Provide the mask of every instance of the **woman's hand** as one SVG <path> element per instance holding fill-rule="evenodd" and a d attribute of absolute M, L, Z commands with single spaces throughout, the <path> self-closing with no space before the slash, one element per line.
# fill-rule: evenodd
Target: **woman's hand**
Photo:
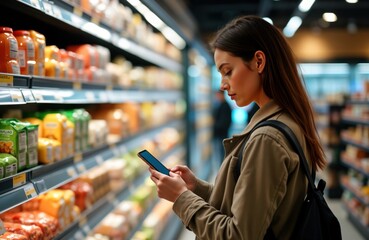
<path fill-rule="evenodd" d="M 171 202 L 173 202 L 184 192 L 188 190 L 186 183 L 181 177 L 178 173 L 170 172 L 170 176 L 168 176 L 157 171 L 152 168 L 149 169 L 149 170 L 151 174 L 150 179 L 156 184 L 157 188 L 158 196 Z"/>
<path fill-rule="evenodd" d="M 182 165 L 178 165 L 170 169 L 170 171 L 175 173 L 179 174 L 184 181 L 185 181 L 186 185 L 189 190 L 194 191 L 195 188 L 197 183 L 196 177 L 192 171 L 186 166 Z"/>

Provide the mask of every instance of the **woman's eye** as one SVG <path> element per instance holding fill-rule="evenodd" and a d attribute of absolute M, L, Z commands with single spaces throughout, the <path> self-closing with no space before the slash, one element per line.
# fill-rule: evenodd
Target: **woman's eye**
<path fill-rule="evenodd" d="M 229 71 L 225 72 L 224 76 L 230 76 L 230 75 L 232 71 Z"/>

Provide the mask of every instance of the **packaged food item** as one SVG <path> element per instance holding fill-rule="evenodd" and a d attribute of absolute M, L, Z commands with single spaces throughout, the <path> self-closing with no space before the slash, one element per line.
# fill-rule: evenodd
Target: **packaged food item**
<path fill-rule="evenodd" d="M 45 138 L 39 138 L 38 141 L 38 159 L 39 163 L 48 164 L 62 159 L 61 154 L 61 145 L 59 141 L 53 139 Z"/>
<path fill-rule="evenodd" d="M 62 112 L 73 125 L 73 133 L 73 138 L 72 140 L 74 149 L 72 151 L 79 152 L 81 151 L 81 147 L 82 129 L 82 117 L 77 111 L 73 110 L 68 110 L 63 112 Z"/>
<path fill-rule="evenodd" d="M 12 155 L 7 153 L 0 153 L 0 169 L 3 169 L 3 177 L 6 177 L 14 175 L 18 172 L 17 162 L 18 162 L 16 158 Z M 1 177 L 1 173 L 0 175 Z"/>
<path fill-rule="evenodd" d="M 37 150 L 38 144 L 38 125 L 34 125 L 28 122 L 26 122 L 18 121 L 18 124 L 24 126 L 26 130 L 27 151 L 26 160 L 26 168 L 31 168 L 38 165 L 38 154 Z"/>
<path fill-rule="evenodd" d="M 24 236 L 27 237 L 28 240 L 43 240 L 43 234 L 41 228 L 35 225 L 25 225 L 17 223 L 4 222 L 5 229 L 9 232 L 19 234 Z"/>
<path fill-rule="evenodd" d="M 44 120 L 43 118 L 44 126 L 43 133 L 45 138 L 48 138 L 53 139 L 59 141 L 61 145 L 61 154 L 62 158 L 64 158 L 68 156 L 68 150 L 67 152 L 68 144 L 66 140 L 66 137 L 68 133 L 67 119 L 63 114 L 57 113 L 50 113 L 45 115 Z"/>
<path fill-rule="evenodd" d="M 43 122 L 42 120 L 37 118 L 29 117 L 30 118 L 25 118 L 21 121 L 26 122 L 28 122 L 34 125 L 37 125 L 37 138 L 41 138 L 43 135 L 43 130 L 42 132 L 43 126 Z M 37 144 L 36 145 L 37 147 Z"/>
<path fill-rule="evenodd" d="M 33 30 L 30 30 L 30 36 L 32 39 L 34 43 L 35 53 L 35 75 L 41 76 L 45 76 L 45 54 L 46 40 L 44 35 Z"/>
<path fill-rule="evenodd" d="M 61 78 L 61 74 L 60 61 L 59 49 L 57 46 L 53 45 L 49 46 L 46 46 L 45 51 L 45 76 L 60 78 Z"/>
<path fill-rule="evenodd" d="M 20 234 L 8 232 L 6 232 L 2 235 L 0 235 L 0 240 L 27 240 L 29 239 L 25 236 Z"/>
<path fill-rule="evenodd" d="M 13 33 L 16 38 L 18 43 L 18 63 L 20 67 L 20 73 L 26 75 L 34 75 L 35 71 L 35 49 L 33 41 L 30 35 L 29 31 L 23 30 L 17 30 Z"/>
<path fill-rule="evenodd" d="M 16 74 L 20 74 L 20 69 L 19 64 L 17 59 L 18 55 L 18 44 L 16 38 L 14 37 L 12 28 L 8 27 L 0 27 L 0 72 Z"/>
<path fill-rule="evenodd" d="M 26 168 L 27 156 L 27 134 L 25 125 L 21 123 L 16 119 L 2 119 L 0 122 L 0 152 L 5 153 L 9 153 L 18 159 L 17 164 L 18 172 Z"/>

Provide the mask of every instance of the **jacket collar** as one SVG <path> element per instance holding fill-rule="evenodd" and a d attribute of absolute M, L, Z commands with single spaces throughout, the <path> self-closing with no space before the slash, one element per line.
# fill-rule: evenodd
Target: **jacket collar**
<path fill-rule="evenodd" d="M 270 101 L 257 111 L 254 115 L 249 123 L 240 135 L 244 135 L 249 133 L 258 123 L 269 118 L 282 110 L 280 106 L 277 105 L 274 100 L 270 100 Z"/>

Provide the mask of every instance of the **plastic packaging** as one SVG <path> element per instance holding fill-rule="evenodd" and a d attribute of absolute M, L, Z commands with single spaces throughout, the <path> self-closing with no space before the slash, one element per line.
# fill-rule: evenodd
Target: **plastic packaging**
<path fill-rule="evenodd" d="M 33 41 L 30 35 L 29 31 L 22 30 L 18 30 L 13 33 L 18 43 L 18 62 L 20 69 L 21 74 L 28 75 L 34 75 L 35 71 L 35 49 Z"/>
<path fill-rule="evenodd" d="M 20 68 L 17 60 L 18 52 L 18 44 L 16 38 L 14 37 L 12 28 L 6 27 L 0 27 L 0 72 L 18 74 L 20 74 Z"/>
<path fill-rule="evenodd" d="M 35 59 L 36 63 L 35 71 L 35 75 L 41 76 L 45 76 L 45 54 L 46 40 L 44 36 L 44 35 L 33 30 L 30 30 L 30 36 L 32 39 L 34 43 L 35 51 Z"/>

